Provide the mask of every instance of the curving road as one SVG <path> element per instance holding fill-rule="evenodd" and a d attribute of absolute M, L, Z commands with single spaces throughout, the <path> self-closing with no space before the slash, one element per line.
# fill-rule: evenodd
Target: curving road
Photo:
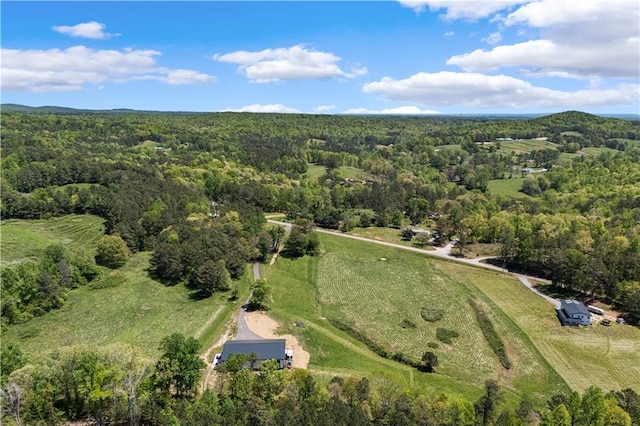
<path fill-rule="evenodd" d="M 446 259 L 451 261 L 480 267 L 506 273 L 511 273 L 507 269 L 490 264 L 481 262 L 492 257 L 488 256 L 471 259 L 460 258 L 451 256 L 450 252 L 453 246 L 453 241 L 443 247 L 436 248 L 435 250 L 427 250 L 384 241 L 376 240 L 364 237 L 346 234 L 340 231 L 336 231 L 316 228 L 315 232 L 333 235 L 386 246 L 419 253 L 430 256 Z M 523 284 L 532 291 L 542 297 L 550 303 L 557 307 L 560 307 L 560 301 L 543 294 L 533 286 L 530 279 L 535 279 L 541 281 L 547 281 L 536 277 L 514 273 L 512 273 Z M 284 227 L 288 230 L 293 226 L 289 223 L 268 219 L 268 223 L 276 224 Z"/>

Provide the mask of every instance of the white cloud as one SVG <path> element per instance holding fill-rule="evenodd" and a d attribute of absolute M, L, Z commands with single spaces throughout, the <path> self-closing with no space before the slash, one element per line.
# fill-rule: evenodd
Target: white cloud
<path fill-rule="evenodd" d="M 455 33 L 454 31 L 448 31 L 444 33 L 445 38 L 446 37 L 450 37 L 456 34 Z"/>
<path fill-rule="evenodd" d="M 169 84 L 174 85 L 181 85 L 198 84 L 207 83 L 215 81 L 215 77 L 193 70 L 179 69 L 167 71 L 167 75 L 161 80 Z"/>
<path fill-rule="evenodd" d="M 492 76 L 476 73 L 437 72 L 439 73 L 419 73 L 405 79 L 397 80 L 387 77 L 379 81 L 365 84 L 362 90 L 366 93 L 378 94 L 395 101 L 415 102 L 430 106 L 435 105 L 447 106 L 460 105 L 487 108 L 523 108 L 537 107 L 548 108 L 620 105 L 640 102 L 640 86 L 636 84 L 621 84 L 611 89 L 591 89 L 569 92 L 534 86 L 528 82 L 505 75 Z"/>
<path fill-rule="evenodd" d="M 418 107 L 414 106 L 401 106 L 401 107 L 378 110 L 372 110 L 364 108 L 355 108 L 346 110 L 341 113 L 344 114 L 351 114 L 380 115 L 429 115 L 440 114 L 440 112 L 433 110 L 423 110 Z"/>
<path fill-rule="evenodd" d="M 236 112 L 245 112 L 268 113 L 300 113 L 300 111 L 294 108 L 288 107 L 284 105 L 280 104 L 270 104 L 266 105 L 258 104 L 252 104 L 236 109 L 227 109 L 223 111 Z"/>
<path fill-rule="evenodd" d="M 508 15 L 505 22 L 508 26 L 518 23 L 524 23 L 530 26 L 540 28 L 563 24 L 573 24 L 581 22 L 598 22 L 604 20 L 609 21 L 613 18 L 630 22 L 636 20 L 637 25 L 637 16 L 633 16 L 633 11 L 637 12 L 639 6 L 637 0 L 608 0 L 604 2 L 600 0 L 542 0 L 524 5 Z"/>
<path fill-rule="evenodd" d="M 462 19 L 471 20 L 475 20 L 489 16 L 515 5 L 526 3 L 532 0 L 397 0 L 404 6 L 414 9 L 418 13 L 424 11 L 427 6 L 432 11 L 446 9 L 444 19 L 449 20 Z"/>
<path fill-rule="evenodd" d="M 121 34 L 108 33 L 104 32 L 106 25 L 95 21 L 89 21 L 91 22 L 82 23 L 72 26 L 53 26 L 52 29 L 57 32 L 75 37 L 89 38 L 94 39 L 107 39 L 115 36 L 119 36 Z"/>
<path fill-rule="evenodd" d="M 225 54 L 217 54 L 212 57 L 217 61 L 239 65 L 238 72 L 244 73 L 248 79 L 257 83 L 261 83 L 285 80 L 296 80 L 342 78 L 353 78 L 367 73 L 367 68 L 355 65 L 347 71 L 343 70 L 338 64 L 341 58 L 331 53 L 307 49 L 304 45 L 298 45 L 287 48 L 266 49 L 258 52 L 238 51 Z"/>
<path fill-rule="evenodd" d="M 320 105 L 315 108 L 315 112 L 322 113 L 326 112 L 331 111 L 337 108 L 335 105 Z"/>
<path fill-rule="evenodd" d="M 451 57 L 447 61 L 447 65 L 457 65 L 468 71 L 481 70 L 495 70 L 501 67 L 518 67 L 527 68 L 529 73 L 534 72 L 540 75 L 558 75 L 592 77 L 596 76 L 607 77 L 638 77 L 640 60 L 640 43 L 636 40 L 622 40 L 602 46 L 593 45 L 574 45 L 560 44 L 550 40 L 533 40 L 512 45 L 499 46 L 489 50 L 479 49 L 472 52 Z"/>
<path fill-rule="evenodd" d="M 481 40 L 491 45 L 494 45 L 499 43 L 502 39 L 502 34 L 499 32 L 496 32 L 492 33 L 487 37 Z"/>
<path fill-rule="evenodd" d="M 155 50 L 95 50 L 80 45 L 65 49 L 33 50 L 1 49 L 2 90 L 40 93 L 45 92 L 77 91 L 86 89 L 87 84 L 99 85 L 108 82 L 120 83 L 133 80 L 155 80 L 170 84 L 187 84 L 204 83 L 214 81 L 214 77 L 194 71 L 179 69 L 170 69 L 158 66 L 156 59 L 161 53 Z"/>
<path fill-rule="evenodd" d="M 498 46 L 490 50 L 479 49 L 472 52 L 453 56 L 446 63 L 450 65 L 457 65 L 468 71 L 485 70 L 494 70 L 503 67 L 515 67 L 524 68 L 524 73 L 545 76 L 568 76 L 584 78 L 598 77 L 629 78 L 637 79 L 640 74 L 640 42 L 638 36 L 640 32 L 640 3 L 636 0 L 613 0 L 604 2 L 599 0 L 541 0 L 541 1 L 524 5 L 508 15 L 504 20 L 506 26 L 524 25 L 526 29 L 533 26 L 541 31 L 541 38 L 511 45 Z"/>

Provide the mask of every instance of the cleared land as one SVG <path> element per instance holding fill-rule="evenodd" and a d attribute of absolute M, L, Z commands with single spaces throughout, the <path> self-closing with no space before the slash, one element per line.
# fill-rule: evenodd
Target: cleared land
<path fill-rule="evenodd" d="M 427 258 L 423 255 L 404 252 L 400 250 L 336 237 L 321 235 L 324 252 L 321 258 L 306 258 L 294 260 L 280 258 L 267 272 L 267 277 L 274 288 L 274 314 L 283 318 L 286 324 L 301 319 L 306 325 L 300 331 L 311 356 L 311 369 L 342 370 L 370 373 L 381 370 L 393 372 L 408 381 L 436 392 L 453 392 L 475 399 L 486 379 L 497 378 L 512 395 L 528 394 L 540 403 L 550 394 L 566 389 L 565 384 L 533 346 L 525 334 L 503 313 L 475 286 L 453 279 L 435 267 L 435 263 L 448 263 Z M 424 351 L 433 350 L 438 356 L 440 363 L 437 374 L 420 373 L 405 366 L 379 357 L 363 345 L 330 325 L 324 318 L 337 319 L 349 324 L 370 338 L 390 349 L 420 358 Z M 498 331 L 507 343 L 507 349 L 514 366 L 511 370 L 504 370 L 484 339 L 467 301 L 471 297 L 476 298 L 487 307 Z M 421 318 L 422 307 L 443 309 L 445 314 L 441 321 L 430 323 Z M 436 340 L 436 328 L 446 328 L 459 334 L 450 345 Z M 427 343 L 437 343 L 437 349 L 428 348 Z M 417 327 L 405 327 L 409 321 Z"/>
<path fill-rule="evenodd" d="M 1 238 L 0 251 L 1 266 L 8 266 L 30 260 L 37 260 L 47 246 L 54 244 L 61 244 L 70 252 L 76 255 L 91 256 L 95 255 L 95 249 L 97 242 L 104 234 L 103 219 L 92 215 L 70 215 L 43 220 L 7 220 L 0 222 L 0 234 Z"/>
<path fill-rule="evenodd" d="M 510 179 L 500 179 L 492 180 L 488 182 L 487 189 L 492 193 L 497 195 L 501 195 L 514 198 L 530 198 L 530 196 L 520 191 L 525 178 L 512 178 Z"/>
<path fill-rule="evenodd" d="M 496 308 L 495 312 L 500 321 L 514 322 L 572 389 L 582 391 L 591 385 L 597 385 L 606 391 L 630 387 L 640 392 L 640 330 L 634 327 L 615 324 L 609 327 L 599 325 L 584 328 L 580 327 L 561 327 L 550 304 L 527 289 L 514 278 L 501 274 L 446 262 L 434 262 L 436 269 L 467 286 L 477 288 L 485 294 Z M 513 342 L 512 338 L 502 335 L 508 348 Z"/>
<path fill-rule="evenodd" d="M 99 281 L 73 291 L 61 309 L 53 311 L 22 324 L 11 325 L 2 335 L 3 343 L 17 342 L 29 359 L 37 359 L 45 356 L 47 351 L 63 346 L 81 344 L 105 345 L 112 343 L 126 343 L 138 348 L 144 355 L 157 357 L 159 343 L 163 337 L 176 332 L 198 337 L 206 348 L 222 331 L 232 314 L 238 309 L 240 302 L 227 302 L 228 293 L 220 294 L 204 300 L 192 300 L 191 292 L 182 285 L 167 287 L 149 277 L 147 271 L 149 264 L 150 253 L 136 253 L 122 269 L 106 273 Z M 246 273 L 241 283 L 241 301 L 248 293 L 250 273 Z"/>
<path fill-rule="evenodd" d="M 356 168 L 347 166 L 342 166 L 338 168 L 338 169 L 342 177 L 348 179 L 366 180 L 373 178 L 370 174 L 361 169 Z M 308 177 L 312 180 L 316 179 L 322 176 L 326 173 L 326 168 L 325 166 L 309 163 L 308 168 L 306 173 Z"/>
<path fill-rule="evenodd" d="M 356 228 L 349 232 L 348 234 L 376 240 L 390 242 L 403 245 L 410 247 L 419 247 L 415 243 L 415 239 L 412 241 L 408 241 L 402 240 L 401 229 L 393 228 L 371 226 L 367 228 Z M 427 250 L 433 249 L 429 246 L 425 246 L 420 248 Z M 420 227 L 424 228 L 426 227 L 422 226 Z"/>

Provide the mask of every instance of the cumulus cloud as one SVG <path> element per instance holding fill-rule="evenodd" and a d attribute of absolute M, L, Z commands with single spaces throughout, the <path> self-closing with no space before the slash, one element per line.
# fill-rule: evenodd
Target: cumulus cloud
<path fill-rule="evenodd" d="M 472 52 L 453 56 L 446 63 L 450 65 L 457 65 L 468 71 L 487 70 L 495 70 L 504 67 L 518 67 L 528 74 L 590 78 L 594 77 L 633 78 L 637 79 L 640 72 L 640 42 L 638 36 L 640 29 L 640 4 L 635 0 L 613 0 L 605 2 L 598 0 L 543 0 L 522 6 L 504 18 L 504 25 L 532 27 L 540 30 L 541 38 L 511 45 L 498 46 L 490 50 L 479 49 Z"/>
<path fill-rule="evenodd" d="M 446 37 L 450 37 L 456 34 L 455 33 L 454 31 L 448 31 L 444 33 L 445 38 Z"/>
<path fill-rule="evenodd" d="M 374 110 L 363 108 L 357 108 L 349 109 L 343 112 L 343 114 L 364 115 L 427 115 L 440 114 L 440 112 L 433 110 L 425 110 L 415 106 L 401 106 L 401 107 L 378 110 Z"/>
<path fill-rule="evenodd" d="M 618 43 L 598 48 L 592 45 L 582 46 L 568 46 L 549 40 L 534 40 L 512 45 L 499 46 L 489 50 L 479 49 L 472 52 L 454 56 L 447 60 L 447 65 L 457 65 L 468 71 L 483 70 L 495 70 L 501 67 L 520 67 L 525 68 L 527 73 L 534 73 L 540 75 L 586 77 L 637 77 L 639 73 L 639 59 L 640 45 L 638 41 L 628 40 L 622 40 Z"/>
<path fill-rule="evenodd" d="M 96 50 L 82 46 L 74 46 L 63 50 L 59 49 L 37 50 L 1 49 L 2 90 L 29 92 L 56 92 L 85 90 L 88 84 L 98 85 L 107 82 L 120 83 L 135 80 L 154 80 L 174 85 L 213 82 L 215 78 L 209 75 L 190 70 L 165 68 L 158 65 L 155 58 L 162 54 L 155 50 Z"/>
<path fill-rule="evenodd" d="M 53 26 L 52 28 L 54 31 L 74 37 L 88 38 L 93 39 L 107 39 L 115 36 L 119 36 L 121 34 L 113 33 L 105 33 L 106 25 L 95 21 L 89 21 L 91 22 L 82 23 L 72 26 Z"/>
<path fill-rule="evenodd" d="M 443 9 L 447 9 L 442 18 L 448 20 L 462 19 L 469 20 L 476 20 L 493 15 L 498 12 L 510 8 L 515 5 L 526 3 L 531 0 L 399 0 L 399 3 L 406 7 L 412 8 L 419 13 L 423 11 L 428 7 L 432 11 L 437 11 Z"/>
<path fill-rule="evenodd" d="M 345 71 L 338 64 L 342 59 L 332 53 L 307 49 L 303 44 L 285 48 L 267 49 L 255 52 L 239 51 L 223 54 L 217 54 L 212 57 L 217 61 L 239 65 L 238 72 L 245 74 L 247 78 L 256 83 L 262 83 L 286 80 L 297 80 L 343 78 L 353 78 L 367 73 L 366 68 L 356 65 Z"/>
<path fill-rule="evenodd" d="M 269 104 L 265 105 L 259 104 L 252 104 L 236 109 L 227 109 L 223 111 L 232 112 L 245 112 L 268 113 L 300 113 L 300 111 L 294 108 L 288 107 L 284 105 L 280 104 Z"/>
<path fill-rule="evenodd" d="M 325 113 L 326 112 L 331 111 L 337 108 L 335 105 L 320 105 L 315 108 L 315 112 L 321 113 Z"/>
<path fill-rule="evenodd" d="M 554 108 L 617 105 L 636 103 L 640 102 L 640 84 L 620 84 L 614 88 L 604 89 L 590 89 L 571 92 L 551 89 L 532 85 L 531 83 L 505 75 L 487 75 L 476 73 L 439 72 L 437 73 L 419 73 L 405 79 L 397 80 L 387 77 L 379 81 L 365 84 L 362 90 L 366 93 L 378 94 L 395 101 L 416 102 L 425 105 L 436 105 L 445 106 L 462 105 L 471 107 L 494 108 L 520 108 L 531 107 Z"/>

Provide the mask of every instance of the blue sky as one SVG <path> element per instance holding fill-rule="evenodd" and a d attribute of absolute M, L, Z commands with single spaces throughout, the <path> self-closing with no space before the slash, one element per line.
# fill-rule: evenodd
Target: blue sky
<path fill-rule="evenodd" d="M 640 113 L 640 7 L 637 0 L 405 0 L 370 2 L 123 2 L 1 2 L 2 35 L 2 102 L 34 106 L 51 105 L 96 109 L 127 108 L 154 110 L 293 112 L 316 113 L 395 113 L 428 114 L 557 112 L 572 109 L 598 113 Z"/>

